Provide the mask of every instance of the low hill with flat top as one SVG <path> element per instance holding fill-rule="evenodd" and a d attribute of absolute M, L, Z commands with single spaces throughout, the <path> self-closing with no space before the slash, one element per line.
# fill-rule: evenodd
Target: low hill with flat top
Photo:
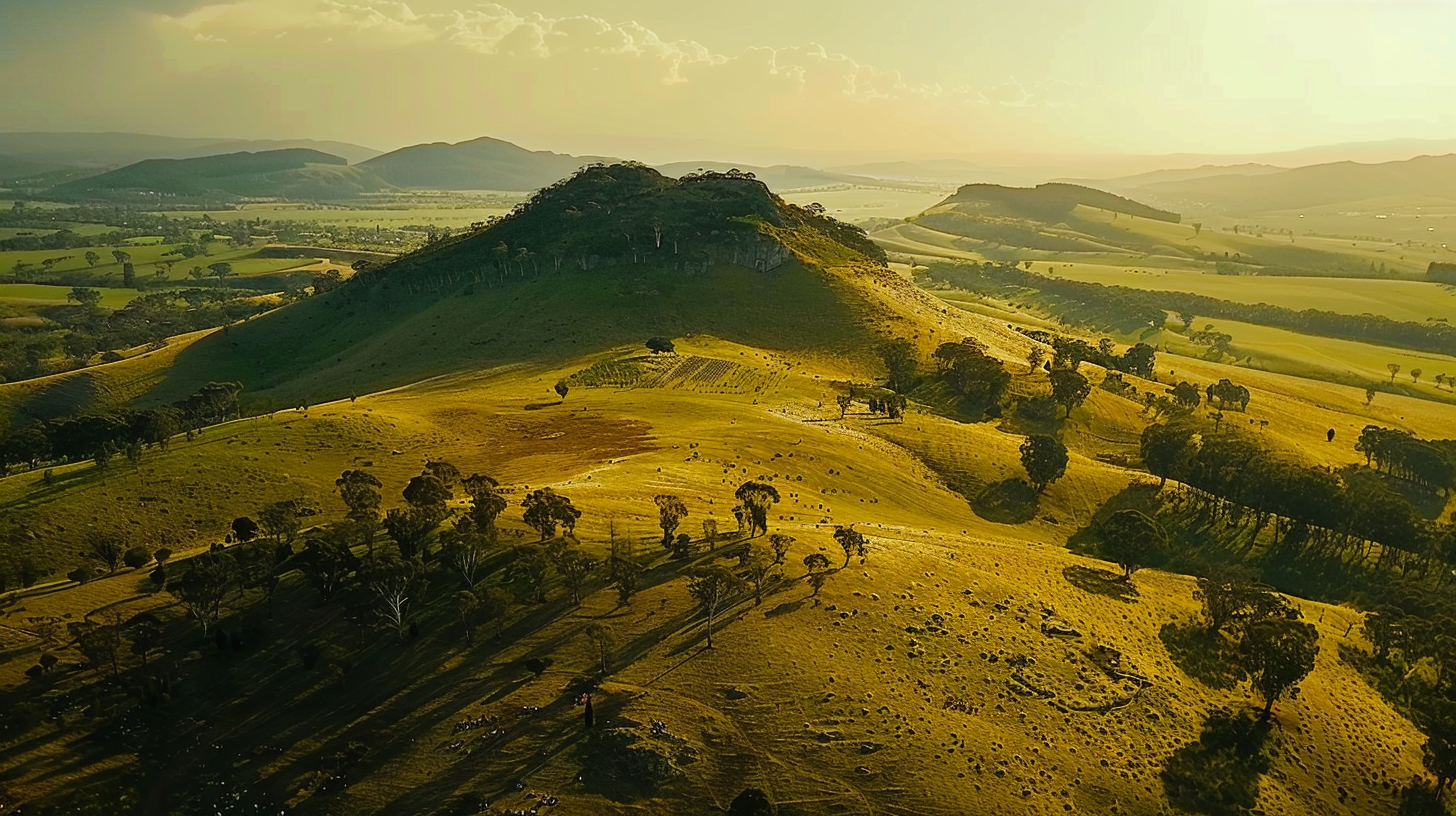
<path fill-rule="evenodd" d="M 963 186 L 942 204 L 966 210 L 979 210 L 991 215 L 1026 218 L 1052 223 L 1071 217 L 1078 206 L 1087 207 L 1176 224 L 1181 220 L 1179 214 L 1162 210 L 1110 193 L 1088 187 L 1063 183 L 1048 183 L 1031 188 L 1020 188 L 989 184 L 974 184 Z"/>

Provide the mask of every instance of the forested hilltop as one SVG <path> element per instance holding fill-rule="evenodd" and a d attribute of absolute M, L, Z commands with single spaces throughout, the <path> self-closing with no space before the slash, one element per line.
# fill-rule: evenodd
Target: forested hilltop
<path fill-rule="evenodd" d="M 492 271 L 502 279 L 573 269 L 583 271 L 620 266 L 665 266 L 685 272 L 704 271 L 712 264 L 726 263 L 766 271 L 779 267 L 797 252 L 804 256 L 835 243 L 883 264 L 887 255 L 858 228 L 826 216 L 822 207 L 789 205 L 750 174 L 735 171 L 690 173 L 675 180 L 639 163 L 594 164 L 542 190 L 478 233 L 466 235 L 411 255 L 388 268 L 389 274 L 399 276 L 436 265 Z M 842 248 L 824 260 L 831 262 L 845 256 Z"/>

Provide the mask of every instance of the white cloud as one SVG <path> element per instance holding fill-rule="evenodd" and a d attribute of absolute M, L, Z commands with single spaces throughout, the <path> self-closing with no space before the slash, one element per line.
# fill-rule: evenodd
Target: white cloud
<path fill-rule="evenodd" d="M 240 0 L 204 6 L 181 16 L 157 18 L 172 64 L 184 70 L 238 71 L 275 83 L 284 109 L 330 114 L 330 126 L 342 127 L 357 115 L 371 129 L 388 126 L 407 140 L 496 133 L 524 140 L 566 140 L 578 150 L 594 141 L 643 137 L 681 143 L 700 140 L 776 149 L 826 146 L 845 151 L 884 150 L 913 139 L 917 151 L 957 151 L 994 141 L 1022 144 L 1036 135 L 1036 110 L 1051 104 L 1045 89 L 1002 79 L 982 87 L 946 87 L 909 82 L 899 71 L 871 65 L 814 43 L 785 47 L 754 46 L 729 54 L 696 40 L 665 38 L 639 22 L 616 22 L 590 15 L 552 17 L 488 3 L 426 14 L 387 0 Z"/>
<path fill-rule="evenodd" d="M 424 42 L 444 42 L 485 57 L 590 61 L 591 57 L 639 59 L 666 84 L 688 83 L 714 69 L 724 69 L 742 77 L 756 75 L 778 90 L 786 79 L 797 92 L 814 95 L 836 95 L 858 100 L 907 98 L 957 100 L 1022 107 L 1040 102 L 1013 82 L 968 92 L 948 92 L 938 87 L 908 84 L 899 72 L 864 64 L 815 44 L 782 48 L 754 47 L 735 55 L 721 54 L 692 39 L 669 41 L 637 22 L 613 23 L 596 16 L 548 17 L 539 13 L 521 14 L 494 2 L 442 13 L 416 14 L 406 3 L 387 0 L 246 0 L 204 6 L 182 16 L 163 18 L 165 24 L 192 33 L 197 41 L 221 42 L 263 34 L 326 33 L 339 45 L 404 47 Z"/>
<path fill-rule="evenodd" d="M 372 0 L 356 3 L 332 0 L 242 0 L 242 2 L 207 5 L 183 15 L 159 17 L 162 24 L 205 37 L 222 38 L 324 32 L 350 35 L 361 45 L 406 45 L 433 39 L 436 35 L 423 18 L 413 13 L 406 3 L 387 0 Z"/>

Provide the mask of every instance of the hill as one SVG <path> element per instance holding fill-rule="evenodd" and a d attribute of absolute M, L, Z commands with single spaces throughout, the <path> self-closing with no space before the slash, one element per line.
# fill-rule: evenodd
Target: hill
<path fill-rule="evenodd" d="M 1188 258 L 1187 251 L 1162 233 L 1177 230 L 1182 217 L 1108 192 L 1066 183 L 1048 183 L 1031 189 L 985 184 L 966 185 L 938 205 L 903 224 L 889 226 L 885 235 L 930 230 L 956 244 L 956 252 L 974 249 L 989 253 L 1025 251 L 1095 255 L 1166 254 Z M 891 239 L 897 248 L 909 246 L 899 238 Z"/>
<path fill-rule="evenodd" d="M 292 548 L 316 550 L 346 511 L 333 482 L 344 469 L 362 469 L 381 481 L 385 505 L 398 510 L 400 489 L 429 460 L 494 477 L 506 507 L 476 579 L 508 605 L 461 622 L 457 596 L 466 585 L 442 555 L 429 556 L 428 580 L 407 594 L 413 629 L 384 622 L 366 570 L 329 597 L 306 556 L 293 558 L 273 588 L 230 588 L 209 631 L 149 579 L 151 563 L 81 583 L 39 587 L 3 611 L 5 728 L 0 743 L 8 795 L 19 803 L 105 801 L 94 812 L 444 813 L 529 808 L 550 799 L 562 813 L 717 813 L 746 786 L 765 789 L 786 816 L 842 812 L 973 813 L 1164 813 L 1209 792 L 1254 800 L 1264 813 L 1393 813 L 1400 784 L 1421 772 L 1419 731 L 1369 686 L 1344 654 L 1365 654 L 1358 610 L 1296 600 L 1319 637 L 1319 658 L 1297 697 L 1280 700 L 1259 770 L 1200 762 L 1220 747 L 1204 723 L 1219 709 L 1245 710 L 1255 702 L 1247 688 L 1190 656 L 1180 640 L 1203 615 L 1192 578 L 1149 569 L 1123 582 L 1102 563 L 1059 546 L 1093 527 L 1100 511 L 1154 493 L 1156 483 L 1095 459 L 1089 442 L 1137 438 L 1137 407 L 1100 389 L 1061 431 L 1074 447 L 1067 475 L 1038 498 L 1030 521 L 991 522 L 959 493 L 1013 481 L 1019 435 L 916 411 L 900 424 L 853 406 L 843 420 L 832 402 L 850 380 L 871 375 L 826 358 L 691 338 L 665 359 L 623 348 L 544 365 L 529 363 L 219 426 L 106 471 L 87 464 L 0 480 L 0 504 L 25 518 L 36 543 L 82 546 L 79 530 L 114 531 L 176 550 L 164 572 L 178 577 L 216 541 L 226 564 L 266 545 L 221 544 L 232 519 L 288 499 L 316 511 Z M 789 538 L 782 568 L 720 606 L 709 649 L 704 615 L 688 590 L 696 569 L 739 570 L 737 549 L 764 550 L 766 538 L 733 531 L 734 488 L 752 478 L 777 487 L 769 531 Z M 69 614 L 77 625 L 149 614 L 161 631 L 149 651 L 119 656 L 119 677 L 72 645 L 44 646 L 46 620 Z M 1355 394 L 1283 399 L 1260 386 L 1253 410 L 1296 442 L 1337 416 L 1342 435 L 1359 426 Z M 549 567 L 539 596 L 524 568 L 532 554 L 558 546 L 596 562 L 631 557 L 643 571 L 626 600 L 600 565 L 577 589 Z M 518 505 L 546 485 L 583 511 L 571 534 L 539 546 Z M 679 558 L 661 546 L 657 495 L 684 501 L 689 552 Z M 870 539 L 867 557 L 842 567 L 834 526 L 854 524 Z M 153 672 L 175 689 L 140 707 L 134 692 Z M 49 647 L 63 664 L 38 680 L 22 674 Z M 61 719 L 19 716 L 62 701 L 84 706 Z M 816 554 L 833 564 L 817 590 L 801 564 Z M 594 692 L 595 732 L 583 725 L 583 692 Z M 543 400 L 554 381 L 573 384 L 565 400 Z M 385 553 L 397 546 L 382 533 L 369 546 Z M 642 371 L 629 385 L 604 373 Z M 176 785 L 180 774 L 214 782 Z"/>
<path fill-rule="evenodd" d="M 28 132 L 0 132 L 0 154 L 57 167 L 108 169 L 150 159 L 178 159 L 197 158 L 236 152 L 254 152 L 287 149 L 312 149 L 342 157 L 352 163 L 364 161 L 380 154 L 378 150 L 342 142 L 307 140 L 256 140 L 205 138 L 183 138 L 127 133 Z"/>
<path fill-rule="evenodd" d="M 1456 204 L 1456 154 L 1436 156 L 1422 156 L 1407 160 L 1374 164 L 1347 162 L 1306 166 L 1271 174 L 1253 175 L 1230 174 L 1186 180 L 1154 182 L 1141 186 L 1141 194 L 1168 207 L 1190 208 L 1241 215 L 1313 208 L 1339 208 L 1374 199 L 1428 199 Z"/>
<path fill-rule="evenodd" d="M 42 163 L 6 155 L 0 155 L 0 182 L 31 177 L 61 169 L 56 165 Z"/>
<path fill-rule="evenodd" d="M 1158 184 L 1132 189 L 1142 201 L 1075 185 L 1049 184 L 1034 189 L 972 184 L 916 217 L 880 227 L 874 237 L 888 249 L 913 255 L 999 262 L 1047 261 L 1056 265 L 1090 264 L 1110 272 L 1145 270 L 1215 273 L 1219 275 L 1270 275 L 1308 277 L 1422 278 L 1430 261 L 1445 258 L 1446 250 L 1428 237 L 1423 222 L 1410 218 L 1409 240 L 1341 234 L 1311 234 L 1316 221 L 1287 216 L 1290 226 L 1241 226 L 1237 221 L 1218 216 L 1189 218 L 1144 204 Z M 1283 172 L 1259 176 L 1232 176 L 1188 182 L 1194 184 L 1232 179 L 1231 183 L 1259 183 L 1284 176 Z"/>
<path fill-rule="evenodd" d="M 411 146 L 378 156 L 362 163 L 361 167 L 396 187 L 451 190 L 533 191 L 563 179 L 587 164 L 609 161 L 600 157 L 579 157 L 543 151 L 531 151 L 506 141 L 484 137 L 454 144 L 436 143 Z"/>
<path fill-rule="evenodd" d="M 672 180 L 643 165 L 594 166 L 543 190 L 509 216 L 487 228 L 438 243 L 365 274 L 338 290 L 233 328 L 228 336 L 211 336 L 181 353 L 155 400 L 178 400 L 209 379 L 238 380 L 259 404 L 289 405 L 370 392 L 452 372 L 530 360 L 557 360 L 662 335 L 704 333 L 765 347 L 873 359 L 881 337 L 913 325 L 928 344 L 934 332 L 930 317 L 947 311 L 883 265 L 883 253 L 858 229 L 780 200 L 762 183 L 737 174 L 707 174 Z"/>
<path fill-rule="evenodd" d="M 288 149 L 254 153 L 244 152 L 190 159 L 150 159 L 98 175 L 64 183 L 48 190 L 47 196 L 63 199 L 124 199 L 158 195 L 196 199 L 278 198 L 301 200 L 323 200 L 352 198 L 364 193 L 387 189 L 388 185 L 369 172 L 348 166 L 344 158 L 307 149 Z"/>
<path fill-rule="evenodd" d="M 1083 206 L 1175 224 L 1182 220 L 1177 213 L 1165 211 L 1103 191 L 1067 183 L 1047 183 L 1029 189 L 987 184 L 965 185 L 942 204 L 968 211 L 977 211 L 992 215 L 1033 219 L 1054 224 L 1072 215 L 1076 207 Z"/>

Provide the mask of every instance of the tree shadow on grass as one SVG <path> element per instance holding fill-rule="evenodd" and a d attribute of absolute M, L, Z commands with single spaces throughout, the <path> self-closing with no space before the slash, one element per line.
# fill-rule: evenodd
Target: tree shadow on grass
<path fill-rule="evenodd" d="M 1083 528 L 1073 533 L 1068 539 L 1067 548 L 1075 552 L 1086 554 L 1092 554 L 1097 552 L 1101 543 L 1100 528 L 1107 520 L 1118 511 L 1126 509 L 1136 509 L 1153 516 L 1157 512 L 1159 488 L 1154 484 L 1133 483 L 1105 502 Z"/>
<path fill-rule="evenodd" d="M 1179 810 L 1207 816 L 1242 816 L 1251 812 L 1257 803 L 1260 777 L 1270 765 L 1264 748 L 1271 724 L 1259 721 L 1251 712 L 1233 713 L 1225 708 L 1213 711 L 1205 722 L 1199 741 L 1182 747 L 1170 756 L 1160 775 L 1169 801 Z"/>
<path fill-rule="evenodd" d="M 1238 664 L 1233 644 L 1219 633 L 1212 633 L 1205 627 L 1194 624 L 1182 624 L 1168 623 L 1161 628 L 1159 635 L 1174 662 L 1187 674 L 1210 688 L 1229 690 L 1245 679 L 1246 675 Z"/>
<path fill-rule="evenodd" d="M 1023 480 L 1017 477 L 990 484 L 971 501 L 971 507 L 978 516 L 992 522 L 1003 524 L 1019 524 L 1029 522 L 1035 518 L 1039 505 L 1039 496 L 1034 488 Z"/>
<path fill-rule="evenodd" d="M 1078 565 L 1065 567 L 1062 574 L 1068 582 L 1087 592 L 1105 596 L 1127 603 L 1134 603 L 1140 594 L 1136 586 L 1115 572 Z"/>
<path fill-rule="evenodd" d="M 793 601 L 785 601 L 764 613 L 765 618 L 769 618 L 791 613 L 803 607 L 808 599 L 800 599 Z"/>

